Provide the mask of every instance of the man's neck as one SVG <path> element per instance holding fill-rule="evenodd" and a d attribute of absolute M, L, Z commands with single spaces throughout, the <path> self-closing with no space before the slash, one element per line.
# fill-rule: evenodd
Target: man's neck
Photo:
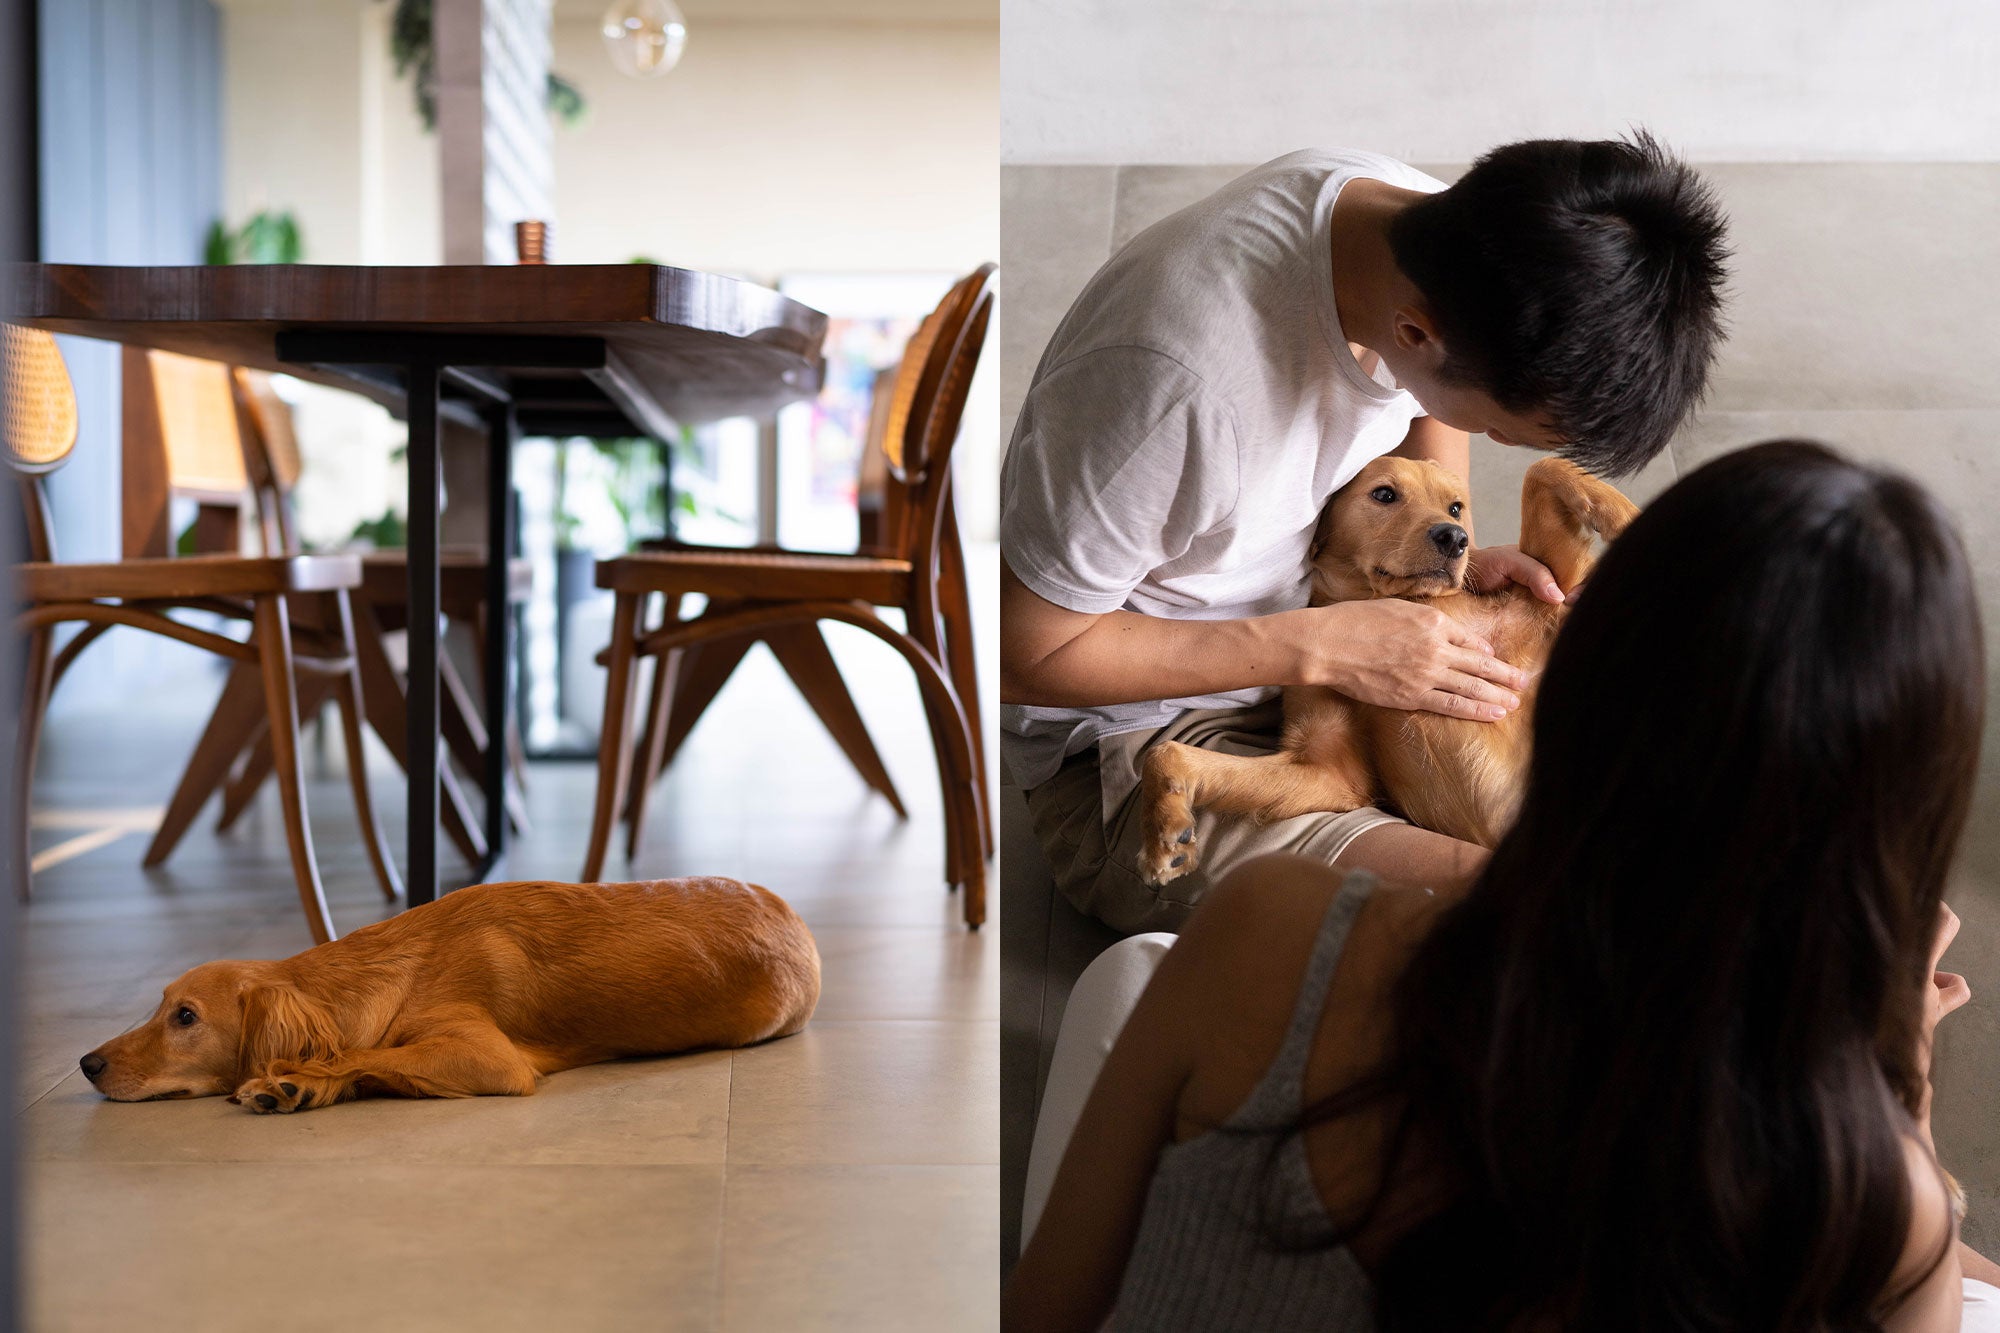
<path fill-rule="evenodd" d="M 1340 328 L 1366 372 L 1371 371 L 1376 359 L 1392 343 L 1395 311 L 1407 295 L 1408 284 L 1395 261 L 1387 234 L 1390 221 L 1412 202 L 1422 197 L 1422 192 L 1400 188 L 1369 178 L 1357 178 L 1342 188 L 1330 219 L 1332 283 Z"/>

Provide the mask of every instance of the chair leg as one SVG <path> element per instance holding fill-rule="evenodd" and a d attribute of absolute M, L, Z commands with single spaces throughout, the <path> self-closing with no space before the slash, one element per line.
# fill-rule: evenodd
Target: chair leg
<path fill-rule="evenodd" d="M 266 717 L 260 717 L 252 737 L 243 753 L 241 762 L 225 784 L 221 809 L 215 831 L 219 834 L 226 833 L 247 810 L 254 796 L 272 771 L 271 749 L 266 730 L 268 725 Z"/>
<path fill-rule="evenodd" d="M 354 624 L 348 592 L 341 590 L 333 593 L 342 639 L 349 652 L 348 665 L 332 683 L 340 715 L 349 777 L 361 835 L 374 872 L 386 900 L 394 901 L 402 895 L 402 887 L 384 834 L 376 818 L 367 777 L 365 741 L 363 733 L 363 699 L 359 667 L 354 652 Z"/>
<path fill-rule="evenodd" d="M 255 663 L 235 662 L 231 668 L 208 725 L 195 748 L 160 825 L 141 862 L 146 868 L 161 865 L 178 845 L 212 794 L 228 782 L 231 766 L 243 753 L 245 736 L 259 733 L 266 715 L 261 669 Z"/>
<path fill-rule="evenodd" d="M 662 771 L 667 721 L 674 692 L 674 682 L 681 668 L 683 654 L 676 649 L 654 657 L 649 692 L 649 702 L 631 769 L 624 814 L 626 825 L 626 855 L 628 863 L 635 861 L 640 851 L 645 824 L 644 813 L 652 781 Z"/>
<path fill-rule="evenodd" d="M 682 649 L 682 660 L 676 673 L 660 767 L 661 771 L 671 762 L 699 719 L 742 659 L 758 640 L 756 634 L 711 640 Z"/>
<path fill-rule="evenodd" d="M 765 631 L 765 642 L 869 787 L 883 795 L 901 819 L 908 815 L 817 625 L 789 625 Z"/>
<path fill-rule="evenodd" d="M 17 721 L 14 795 L 17 843 L 16 874 L 16 895 L 24 902 L 30 897 L 32 857 L 30 831 L 31 793 L 39 736 L 53 683 L 51 664 L 52 629 L 45 627 L 28 633 L 23 671 L 23 706 Z"/>
<path fill-rule="evenodd" d="M 387 655 L 383 631 L 371 608 L 365 602 L 354 607 L 356 663 L 360 674 L 366 718 L 399 766 L 407 770 L 407 702 L 401 680 Z M 439 767 L 441 822 L 449 838 L 469 865 L 478 865 L 485 857 L 485 842 L 460 783 L 449 765 Z"/>
<path fill-rule="evenodd" d="M 448 753 L 468 773 L 476 774 L 483 771 L 483 754 L 487 741 L 485 725 L 473 705 L 463 678 L 455 664 L 440 651 L 440 728 Z"/>
<path fill-rule="evenodd" d="M 943 666 L 911 636 L 901 636 L 906 647 L 917 651 L 906 654 L 916 672 L 936 750 L 946 830 L 946 880 L 949 887 L 964 890 L 962 909 L 966 925 L 977 929 L 985 920 L 985 862 L 977 829 L 981 815 L 978 783 L 972 772 L 971 752 L 963 715 Z"/>
<path fill-rule="evenodd" d="M 979 828 L 984 858 L 989 860 L 995 855 L 995 834 L 976 667 L 969 588 L 963 550 L 956 521 L 955 504 L 948 504 L 943 517 L 944 525 L 940 553 L 940 605 L 944 627 L 944 663 L 949 672 L 969 729 L 969 741 L 982 808 Z"/>
<path fill-rule="evenodd" d="M 254 738 L 245 751 L 241 763 L 224 787 L 222 806 L 216 829 L 217 834 L 227 833 L 249 809 L 261 787 L 274 771 L 274 758 L 264 710 L 260 709 L 248 735 Z M 301 719 L 312 718 L 331 695 L 331 684 L 324 676 L 311 676 L 300 681 L 296 708 Z"/>
<path fill-rule="evenodd" d="M 440 655 L 440 727 L 448 752 L 475 786 L 479 785 L 489 733 L 480 711 L 475 705 L 463 677 L 447 656 Z M 503 784 L 503 798 L 511 827 L 517 832 L 525 831 L 527 823 L 524 801 L 513 782 Z M 458 782 L 460 790 L 464 791 L 464 782 Z M 465 804 L 461 795 L 459 805 Z"/>
<path fill-rule="evenodd" d="M 641 598 L 638 594 L 618 593 L 615 600 L 607 678 L 603 726 L 600 734 L 599 769 L 592 829 L 580 880 L 584 882 L 599 882 L 618 805 L 627 792 L 633 742 L 631 731 L 633 707 L 632 675 L 636 656 L 638 614 Z"/>
<path fill-rule="evenodd" d="M 281 797 L 288 843 L 301 903 L 316 943 L 325 943 L 335 936 L 311 845 L 304 800 L 304 778 L 300 757 L 294 673 L 285 601 L 281 596 L 258 597 L 255 604 L 255 639 L 263 672 L 269 723 L 268 734 Z"/>
<path fill-rule="evenodd" d="M 510 817 L 516 832 L 526 832 L 528 827 L 525 798 L 528 785 L 527 758 L 514 710 L 510 708 L 494 709 L 491 702 L 482 698 L 482 717 L 497 711 L 505 717 L 504 735 L 512 784 L 507 794 Z M 486 643 L 486 603 L 481 601 L 473 624 L 477 643 Z M 513 615 L 512 607 L 503 609 L 502 614 Z"/>

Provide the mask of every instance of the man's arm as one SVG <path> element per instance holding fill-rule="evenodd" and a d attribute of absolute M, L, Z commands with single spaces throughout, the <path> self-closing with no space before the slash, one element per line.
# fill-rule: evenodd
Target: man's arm
<path fill-rule="evenodd" d="M 1517 707 L 1526 676 L 1493 656 L 1490 643 L 1433 608 L 1395 599 L 1342 603 L 1250 618 L 1203 621 L 1154 617 L 1123 610 L 1091 615 L 1059 607 L 1029 589 L 1002 561 L 1002 699 L 1013 704 L 1071 707 L 1194 696 L 1262 686 L 1323 685 L 1367 702 L 1492 721 Z"/>
<path fill-rule="evenodd" d="M 1392 452 L 1395 456 L 1415 460 L 1427 460 L 1439 463 L 1470 487 L 1470 435 L 1428 416 L 1419 416 L 1412 421 L 1403 442 Z"/>

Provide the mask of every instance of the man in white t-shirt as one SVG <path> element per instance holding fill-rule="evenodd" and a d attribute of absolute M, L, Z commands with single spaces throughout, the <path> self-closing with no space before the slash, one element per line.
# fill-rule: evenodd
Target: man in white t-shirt
<path fill-rule="evenodd" d="M 1124 930 L 1174 929 L 1209 883 L 1250 855 L 1285 849 L 1420 882 L 1460 881 L 1483 863 L 1483 851 L 1371 809 L 1273 822 L 1207 815 L 1196 821 L 1204 850 L 1198 870 L 1159 888 L 1139 875 L 1138 767 L 1145 747 L 1165 738 L 1247 754 L 1277 747 L 1277 686 L 1317 683 L 1369 702 L 1491 720 L 1518 706 L 1523 677 L 1473 633 L 1418 602 L 1384 600 L 1308 608 L 1308 546 L 1325 501 L 1370 460 L 1388 453 L 1432 459 L 1468 478 L 1471 432 L 1504 444 L 1556 450 L 1609 477 L 1635 471 L 1663 447 L 1698 399 L 1719 340 L 1724 220 L 1702 180 L 1642 132 L 1631 141 L 1534 141 L 1493 149 L 1452 188 L 1378 153 L 1309 149 L 1267 163 L 1136 236 L 1089 281 L 1045 350 L 1022 408 L 1003 471 L 1003 752 L 1063 891 L 1081 908 Z M 1549 571 L 1511 547 L 1474 548 L 1471 577 L 1488 585 L 1510 579 L 1559 601 Z"/>

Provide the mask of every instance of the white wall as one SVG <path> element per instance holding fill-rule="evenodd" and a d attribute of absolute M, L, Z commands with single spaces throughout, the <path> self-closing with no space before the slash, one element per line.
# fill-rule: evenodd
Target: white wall
<path fill-rule="evenodd" d="M 1024 163 L 1253 163 L 1314 143 L 1364 146 L 1417 161 L 1466 161 L 1494 144 L 1530 137 L 1608 137 L 1644 123 L 1694 161 L 1989 161 L 2000 159 L 2000 100 L 1992 86 L 2000 59 L 2000 5 L 1990 0 L 1231 0 L 1005 0 L 1002 71 L 1003 160 Z"/>

